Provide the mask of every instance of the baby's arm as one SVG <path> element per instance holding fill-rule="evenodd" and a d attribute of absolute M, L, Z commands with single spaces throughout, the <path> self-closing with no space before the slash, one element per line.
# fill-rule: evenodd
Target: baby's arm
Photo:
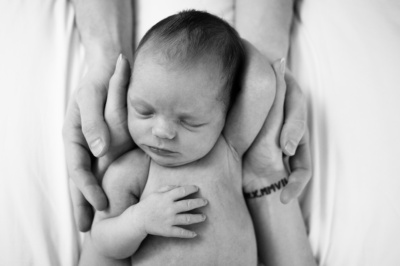
<path fill-rule="evenodd" d="M 244 40 L 243 41 L 246 53 L 246 62 L 242 79 L 241 91 L 228 115 L 223 134 L 227 142 L 237 153 L 240 157 L 244 154 L 256 137 L 264 122 L 275 98 L 275 76 L 270 63 L 253 45 Z"/>
<path fill-rule="evenodd" d="M 109 208 L 101 212 L 96 212 L 95 218 L 91 232 L 95 247 L 105 255 L 109 257 L 120 259 L 126 258 L 133 254 L 147 235 L 143 229 L 141 216 L 137 213 L 140 192 L 146 183 L 149 166 L 149 159 L 141 150 L 137 149 L 126 154 L 111 164 L 102 182 L 102 186 L 109 200 Z"/>
<path fill-rule="evenodd" d="M 95 219 L 88 243 L 95 247 L 87 247 L 91 252 L 92 258 L 87 259 L 86 265 L 92 265 L 94 260 L 99 261 L 98 257 L 121 259 L 128 258 L 136 252 L 144 238 L 149 234 L 158 235 L 166 237 L 193 238 L 197 235 L 193 232 L 176 226 L 179 225 L 187 225 L 201 222 L 205 220 L 205 216 L 201 214 L 180 214 L 188 211 L 205 206 L 207 201 L 200 198 L 181 200 L 183 198 L 198 191 L 198 186 L 167 186 L 159 189 L 138 202 L 139 196 L 146 183 L 148 174 L 150 160 L 141 150 L 137 149 L 123 156 L 113 163 L 107 171 L 103 181 L 103 188 L 109 199 L 109 207 L 105 212 L 96 212 Z"/>
<path fill-rule="evenodd" d="M 145 237 L 141 231 L 138 217 L 134 217 L 133 209 L 138 200 L 138 196 L 147 179 L 149 163 L 149 159 L 145 157 L 141 151 L 137 149 L 129 152 L 121 157 L 111 164 L 104 176 L 102 184 L 104 190 L 109 200 L 109 205 L 107 210 L 102 212 L 96 212 L 91 231 L 86 236 L 79 265 L 129 265 L 129 260 L 116 260 L 128 256 L 122 256 L 128 253 L 126 245 L 131 244 L 133 249 L 137 248 Z"/>

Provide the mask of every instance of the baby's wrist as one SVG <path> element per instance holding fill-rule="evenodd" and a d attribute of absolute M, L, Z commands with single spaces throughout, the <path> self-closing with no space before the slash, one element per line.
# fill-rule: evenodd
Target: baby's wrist
<path fill-rule="evenodd" d="M 139 234 L 140 238 L 144 239 L 148 234 L 146 229 L 144 216 L 141 211 L 142 207 L 140 203 L 139 201 L 138 203 L 129 207 L 130 223 L 130 228 L 136 228 L 136 233 L 134 234 L 136 238 Z"/>

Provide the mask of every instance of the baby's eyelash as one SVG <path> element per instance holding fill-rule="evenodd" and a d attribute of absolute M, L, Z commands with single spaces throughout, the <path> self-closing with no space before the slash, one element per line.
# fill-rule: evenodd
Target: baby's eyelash
<path fill-rule="evenodd" d="M 185 121 L 181 121 L 181 123 L 182 123 L 189 126 L 195 128 L 200 127 L 205 124 L 193 124 Z"/>

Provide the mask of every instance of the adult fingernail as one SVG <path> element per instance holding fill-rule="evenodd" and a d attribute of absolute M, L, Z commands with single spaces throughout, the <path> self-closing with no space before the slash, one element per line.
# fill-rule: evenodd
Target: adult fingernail
<path fill-rule="evenodd" d="M 117 63 L 117 64 L 121 64 L 120 63 L 122 59 L 122 53 L 121 53 L 118 58 Z"/>
<path fill-rule="evenodd" d="M 290 140 L 290 141 L 287 142 L 285 146 L 285 150 L 291 155 L 294 155 L 295 153 L 296 148 L 296 144 L 294 142 Z"/>
<path fill-rule="evenodd" d="M 123 56 L 124 55 L 120 54 L 117 61 L 117 69 L 120 71 L 122 67 L 122 62 Z"/>
<path fill-rule="evenodd" d="M 281 198 L 280 196 L 281 201 L 283 204 L 287 204 L 291 202 L 292 199 L 288 193 L 287 190 L 283 190 L 281 194 Z"/>
<path fill-rule="evenodd" d="M 90 144 L 90 148 L 93 154 L 93 155 L 97 157 L 102 151 L 104 147 L 103 141 L 99 138 L 97 139 Z"/>
<path fill-rule="evenodd" d="M 283 75 L 285 72 L 286 65 L 285 62 L 285 58 L 282 58 L 280 62 L 280 70 Z"/>

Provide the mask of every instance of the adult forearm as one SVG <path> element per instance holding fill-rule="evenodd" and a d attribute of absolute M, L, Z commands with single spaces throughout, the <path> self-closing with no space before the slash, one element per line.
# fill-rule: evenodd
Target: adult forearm
<path fill-rule="evenodd" d="M 290 33 L 293 11 L 293 0 L 255 0 L 251 1 L 245 0 L 236 0 L 236 23 L 235 27 L 239 33 L 241 37 L 247 40 L 251 43 L 273 62 L 283 57 L 286 57 L 289 49 Z"/>
<path fill-rule="evenodd" d="M 295 265 L 299 266 L 303 265 L 308 266 L 316 265 L 307 236 L 303 220 L 298 202 L 294 200 L 288 204 L 282 204 L 280 200 L 280 192 L 286 182 L 283 178 L 285 177 L 285 173 L 283 172 L 271 178 L 260 178 L 256 180 L 259 182 L 253 182 L 252 187 L 247 187 L 247 192 L 253 192 L 252 197 L 247 199 L 247 204 L 252 217 L 257 237 L 258 253 L 260 260 L 264 265 L 283 266 Z"/>
<path fill-rule="evenodd" d="M 76 21 L 80 36 L 85 48 L 86 55 L 89 62 L 96 61 L 100 58 L 105 60 L 109 60 L 115 62 L 121 52 L 131 60 L 133 54 L 134 18 L 134 13 L 132 0 L 73 0 L 76 14 Z"/>

